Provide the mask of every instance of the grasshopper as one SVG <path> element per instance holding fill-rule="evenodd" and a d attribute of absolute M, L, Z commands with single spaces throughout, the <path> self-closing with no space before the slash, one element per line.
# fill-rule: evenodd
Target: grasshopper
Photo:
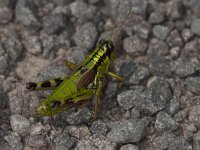
<path fill-rule="evenodd" d="M 103 83 L 106 75 L 113 77 L 118 80 L 122 81 L 124 79 L 113 72 L 109 72 L 108 68 L 109 68 L 110 64 L 113 59 L 115 54 L 114 51 L 115 48 L 113 43 L 111 40 L 107 40 L 101 39 L 98 45 L 95 49 L 79 66 L 73 63 L 67 61 L 66 63 L 68 67 L 75 70 L 68 76 L 63 78 L 57 78 L 49 80 L 36 83 L 34 82 L 30 82 L 26 84 L 26 89 L 33 91 L 38 90 L 55 89 L 52 93 L 36 107 L 34 116 L 45 116 L 54 115 L 61 112 L 69 109 L 74 106 L 81 105 L 87 102 L 89 98 L 95 95 L 95 104 L 93 118 L 94 119 L 96 118 L 98 111 L 99 99 L 101 91 L 102 93 Z M 131 13 L 129 12 L 128 16 Z M 126 20 L 127 16 L 126 18 L 123 20 Z"/>

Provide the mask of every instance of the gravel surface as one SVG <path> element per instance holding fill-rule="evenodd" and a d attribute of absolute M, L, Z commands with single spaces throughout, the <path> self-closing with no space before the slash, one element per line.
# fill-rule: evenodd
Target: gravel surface
<path fill-rule="evenodd" d="M 0 7 L 0 124 L 0 149 L 11 150 L 100 150 L 200 150 L 200 145 L 200 66 L 200 0 L 118 0 L 103 0 L 0 0 Z M 36 118 L 32 116 L 37 105 L 50 94 L 50 91 L 29 91 L 24 87 L 27 82 L 41 81 L 57 77 L 66 77 L 71 70 L 65 66 L 66 59 L 79 65 L 88 56 L 102 38 L 110 39 L 114 26 L 121 26 L 117 33 L 114 40 L 116 55 L 116 60 L 110 65 L 110 70 L 119 74 L 125 79 L 122 83 L 108 77 L 105 81 L 103 91 L 100 98 L 99 111 L 97 120 L 90 122 L 93 111 L 94 102 L 90 99 L 84 107 L 75 107 L 56 115 Z M 127 16 L 131 8 L 131 13 Z"/>

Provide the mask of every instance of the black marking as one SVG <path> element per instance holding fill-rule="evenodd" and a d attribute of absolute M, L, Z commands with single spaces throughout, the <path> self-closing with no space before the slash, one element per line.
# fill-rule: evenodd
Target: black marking
<path fill-rule="evenodd" d="M 60 85 L 63 81 L 61 78 L 58 78 L 54 79 L 54 80 L 56 84 L 56 86 Z"/>
<path fill-rule="evenodd" d="M 88 69 L 84 68 L 80 70 L 81 75 L 82 74 L 86 72 L 87 70 Z"/>
<path fill-rule="evenodd" d="M 37 84 L 33 82 L 30 82 L 26 84 L 26 88 L 29 90 L 35 90 L 37 86 Z"/>
<path fill-rule="evenodd" d="M 51 87 L 51 85 L 50 81 L 44 81 L 41 85 L 41 87 Z"/>

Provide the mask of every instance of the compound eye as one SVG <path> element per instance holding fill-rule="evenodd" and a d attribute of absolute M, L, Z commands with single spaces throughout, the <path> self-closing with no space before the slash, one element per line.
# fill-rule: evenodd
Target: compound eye
<path fill-rule="evenodd" d="M 113 50 L 114 49 L 114 45 L 112 43 L 108 43 L 108 48 L 109 50 Z"/>
<path fill-rule="evenodd" d="M 99 41 L 99 45 L 101 45 L 105 43 L 105 39 L 104 41 L 103 39 Z"/>

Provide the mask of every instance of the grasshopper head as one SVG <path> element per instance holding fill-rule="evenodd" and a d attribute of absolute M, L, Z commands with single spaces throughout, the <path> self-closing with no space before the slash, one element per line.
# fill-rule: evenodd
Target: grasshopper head
<path fill-rule="evenodd" d="M 105 53 L 110 59 L 114 59 L 114 50 L 115 48 L 113 42 L 110 40 L 102 40 L 99 42 L 99 46 Z"/>

